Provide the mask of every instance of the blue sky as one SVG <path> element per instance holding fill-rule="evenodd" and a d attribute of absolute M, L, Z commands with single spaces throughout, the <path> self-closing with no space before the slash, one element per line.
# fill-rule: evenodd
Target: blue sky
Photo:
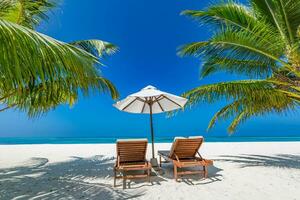
<path fill-rule="evenodd" d="M 193 57 L 181 58 L 176 55 L 176 48 L 185 43 L 207 39 L 213 32 L 206 27 L 200 27 L 197 23 L 186 17 L 179 15 L 181 11 L 187 9 L 201 9 L 208 5 L 207 1 L 201 0 L 111 0 L 65 0 L 53 13 L 48 23 L 43 23 L 37 30 L 58 39 L 67 42 L 84 39 L 102 39 L 116 44 L 121 49 L 118 53 L 103 61 L 107 67 L 102 68 L 103 75 L 113 81 L 120 93 L 122 98 L 150 84 L 158 88 L 178 95 L 185 91 L 200 85 L 241 78 L 240 77 L 222 73 L 217 74 L 201 80 L 199 78 L 200 61 Z M 149 135 L 149 116 L 124 113 L 119 111 L 112 107 L 113 101 L 106 95 L 99 95 L 92 95 L 88 98 L 81 98 L 77 104 L 72 108 L 61 106 L 38 119 L 28 119 L 25 114 L 12 110 L 0 114 L 1 127 L 0 137 L 127 137 L 145 137 Z M 216 111 L 222 107 L 227 102 L 221 102 L 213 105 L 203 104 L 179 114 L 173 118 L 166 118 L 165 114 L 154 115 L 156 136 L 194 135 L 227 136 L 226 127 L 229 122 L 220 122 L 209 134 L 205 131 L 209 120 Z M 293 113 L 288 116 L 269 115 L 252 119 L 240 126 L 235 136 L 300 136 L 300 126 L 298 122 L 299 114 Z"/>

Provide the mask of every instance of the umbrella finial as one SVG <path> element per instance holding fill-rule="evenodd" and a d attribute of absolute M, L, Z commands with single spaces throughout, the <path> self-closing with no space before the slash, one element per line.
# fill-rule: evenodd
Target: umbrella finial
<path fill-rule="evenodd" d="M 141 90 L 144 90 L 155 89 L 156 91 L 157 88 L 151 85 L 150 85 L 146 86 L 146 87 Z"/>

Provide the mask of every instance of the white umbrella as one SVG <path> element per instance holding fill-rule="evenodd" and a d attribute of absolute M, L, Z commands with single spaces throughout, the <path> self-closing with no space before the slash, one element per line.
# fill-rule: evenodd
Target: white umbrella
<path fill-rule="evenodd" d="M 150 114 L 150 123 L 152 143 L 152 156 L 154 159 L 154 136 L 153 127 L 152 114 L 166 112 L 178 109 L 183 108 L 188 100 L 185 98 L 161 91 L 152 86 L 149 85 L 138 92 L 130 95 L 122 100 L 113 105 L 119 110 L 131 113 L 139 113 Z"/>

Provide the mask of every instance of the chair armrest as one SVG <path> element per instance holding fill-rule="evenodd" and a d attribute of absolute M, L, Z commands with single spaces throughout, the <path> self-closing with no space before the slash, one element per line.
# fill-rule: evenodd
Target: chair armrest
<path fill-rule="evenodd" d="M 197 153 L 200 159 L 203 160 L 204 160 L 200 153 L 199 152 L 198 150 Z"/>
<path fill-rule="evenodd" d="M 119 167 L 120 165 L 120 156 L 117 156 L 116 167 Z"/>
<path fill-rule="evenodd" d="M 176 154 L 175 152 L 174 154 L 175 156 L 177 161 L 180 162 L 180 161 L 177 155 Z"/>

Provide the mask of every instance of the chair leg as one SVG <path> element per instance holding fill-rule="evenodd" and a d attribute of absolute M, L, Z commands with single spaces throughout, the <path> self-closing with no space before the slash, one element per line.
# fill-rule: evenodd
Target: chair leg
<path fill-rule="evenodd" d="M 127 177 L 123 176 L 123 189 L 126 189 L 126 178 Z"/>
<path fill-rule="evenodd" d="M 114 187 L 116 187 L 116 178 L 117 172 L 116 174 L 116 169 L 114 169 Z"/>
<path fill-rule="evenodd" d="M 160 162 L 159 166 L 162 167 L 162 163 L 161 154 L 159 157 L 159 162 Z"/>
<path fill-rule="evenodd" d="M 150 169 L 147 170 L 147 176 L 149 184 L 151 182 L 150 179 Z"/>
<path fill-rule="evenodd" d="M 207 178 L 208 176 L 208 172 L 206 166 L 203 166 L 204 176 L 204 178 Z"/>
<path fill-rule="evenodd" d="M 174 167 L 174 175 L 175 181 L 178 181 L 177 166 L 175 164 L 173 165 Z"/>

